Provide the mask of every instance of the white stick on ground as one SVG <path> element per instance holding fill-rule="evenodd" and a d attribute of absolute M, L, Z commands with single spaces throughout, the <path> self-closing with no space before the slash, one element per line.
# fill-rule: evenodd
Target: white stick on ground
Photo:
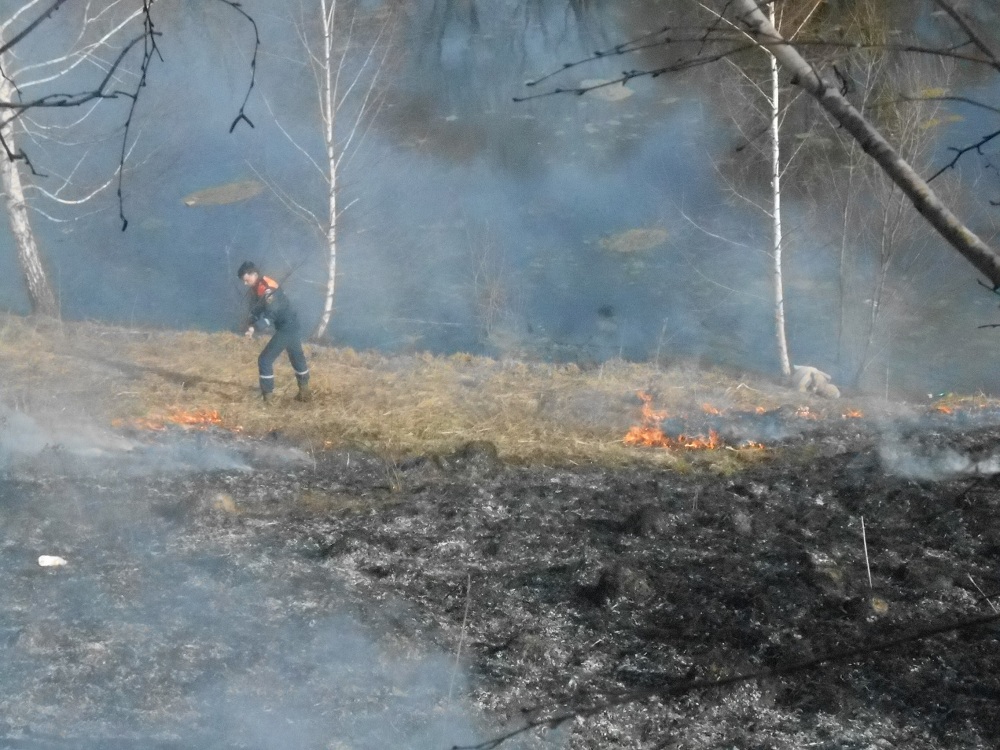
<path fill-rule="evenodd" d="M 459 641 L 456 653 L 455 664 L 451 678 L 448 695 L 448 700 L 452 701 L 453 690 L 455 679 L 459 666 L 462 649 L 463 647 L 471 598 L 470 596 L 471 590 L 471 573 L 467 573 L 467 582 L 466 601 Z"/>
<path fill-rule="evenodd" d="M 987 596 L 975 581 L 971 575 L 972 574 L 968 574 L 969 579 L 987 603 L 990 606 L 994 613 L 998 613 L 998 608 L 994 605 L 989 596 Z"/>
<path fill-rule="evenodd" d="M 861 516 L 861 524 L 866 565 L 870 589 L 873 588 L 872 576 L 870 566 L 867 545 L 864 518 Z"/>

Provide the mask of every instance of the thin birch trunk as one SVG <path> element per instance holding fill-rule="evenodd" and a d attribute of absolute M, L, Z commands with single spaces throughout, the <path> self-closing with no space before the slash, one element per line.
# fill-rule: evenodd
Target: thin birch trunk
<path fill-rule="evenodd" d="M 55 296 L 43 263 L 29 217 L 18 161 L 8 158 L 5 153 L 0 153 L 0 183 L 4 192 L 5 207 L 16 248 L 18 263 L 25 281 L 32 313 L 58 318 L 59 311 Z M 4 78 L 0 83 L 0 101 L 10 101 L 14 91 L 10 81 Z M 15 140 L 12 127 L 3 128 L 3 136 L 9 149 L 15 150 Z"/>
<path fill-rule="evenodd" d="M 337 246 L 337 155 L 335 137 L 336 103 L 335 98 L 335 81 L 333 69 L 333 51 L 335 23 L 336 0 L 322 0 L 324 60 L 322 81 L 321 104 L 327 162 L 328 182 L 328 220 L 326 234 L 328 255 L 326 287 L 323 310 L 312 337 L 319 339 L 325 334 L 332 316 L 336 284 Z"/>
<path fill-rule="evenodd" d="M 772 196 L 773 205 L 772 212 L 775 308 L 776 332 L 779 358 L 783 374 L 788 377 L 791 373 L 786 332 L 782 263 L 783 242 L 781 214 L 780 118 L 780 84 L 778 72 L 778 62 L 774 54 L 769 54 L 771 74 L 771 116 Z M 774 26 L 775 10 L 773 3 L 770 7 L 771 22 Z"/>

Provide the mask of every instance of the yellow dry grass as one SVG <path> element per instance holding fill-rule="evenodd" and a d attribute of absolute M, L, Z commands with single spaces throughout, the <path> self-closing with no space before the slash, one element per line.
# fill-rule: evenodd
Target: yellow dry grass
<path fill-rule="evenodd" d="M 73 323 L 8 316 L 0 318 L 0 353 L 7 364 L 6 402 L 13 407 L 54 412 L 69 410 L 111 424 L 161 419 L 175 412 L 217 412 L 223 428 L 259 436 L 275 431 L 313 450 L 357 445 L 391 458 L 449 452 L 472 440 L 491 441 L 506 461 L 565 465 L 646 462 L 683 469 L 695 463 L 726 471 L 761 457 L 761 451 L 674 452 L 625 446 L 622 439 L 628 428 L 640 422 L 639 390 L 653 395 L 656 409 L 676 414 L 694 413 L 706 406 L 735 409 L 774 408 L 795 394 L 757 377 L 757 383 L 725 371 L 681 366 L 669 370 L 618 361 L 585 371 L 574 365 L 502 361 L 462 354 L 444 357 L 427 355 L 388 356 L 332 347 L 308 346 L 314 398 L 309 404 L 297 403 L 294 376 L 284 356 L 276 367 L 276 400 L 264 406 L 256 387 L 256 358 L 264 342 L 226 333 L 128 329 L 91 323 Z"/>

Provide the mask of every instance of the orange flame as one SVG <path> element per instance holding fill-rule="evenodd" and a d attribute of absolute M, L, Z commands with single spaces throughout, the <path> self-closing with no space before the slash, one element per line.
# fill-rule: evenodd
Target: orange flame
<path fill-rule="evenodd" d="M 643 392 L 636 393 L 643 403 L 641 411 L 642 420 L 644 424 L 661 421 L 667 418 L 668 415 L 666 411 L 657 411 L 652 408 L 652 396 Z"/>
<path fill-rule="evenodd" d="M 708 437 L 679 435 L 675 438 L 667 436 L 656 424 L 667 418 L 667 412 L 653 409 L 652 404 L 652 396 L 643 392 L 636 393 L 643 403 L 641 410 L 642 424 L 631 428 L 626 434 L 623 439 L 624 444 L 634 446 L 657 447 L 671 449 L 706 450 L 722 447 L 722 442 L 715 430 L 710 430 Z"/>
<path fill-rule="evenodd" d="M 202 428 L 221 425 L 223 420 L 217 410 L 199 409 L 191 411 L 180 409 L 175 409 L 166 415 L 143 418 L 137 418 L 127 423 L 134 427 L 140 429 L 158 431 L 166 429 L 168 425 L 176 425 L 194 428 Z M 125 423 L 121 420 L 116 420 L 113 424 L 117 427 Z"/>
<path fill-rule="evenodd" d="M 842 417 L 846 419 L 854 419 L 863 418 L 864 416 L 863 412 L 859 410 L 855 409 L 849 409 L 843 413 Z"/>
<path fill-rule="evenodd" d="M 704 413 L 711 415 L 721 415 L 722 411 L 716 407 L 708 403 L 703 403 L 701 408 Z"/>
<path fill-rule="evenodd" d="M 670 439 L 658 428 L 639 426 L 632 426 L 622 440 L 627 445 L 635 446 L 658 447 L 670 447 Z"/>
<path fill-rule="evenodd" d="M 720 448 L 722 443 L 716 431 L 710 429 L 708 437 L 700 436 L 692 438 L 682 435 L 676 439 L 684 448 L 691 450 L 710 450 Z"/>
<path fill-rule="evenodd" d="M 189 412 L 184 410 L 179 409 L 170 413 L 165 419 L 171 423 L 188 426 L 199 426 L 220 425 L 223 421 L 217 410 L 201 409 Z"/>

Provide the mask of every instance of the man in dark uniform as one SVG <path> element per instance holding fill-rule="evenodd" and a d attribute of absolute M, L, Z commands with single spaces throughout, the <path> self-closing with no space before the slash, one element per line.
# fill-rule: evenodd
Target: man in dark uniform
<path fill-rule="evenodd" d="M 261 274 L 252 262 L 246 261 L 240 265 L 237 275 L 249 289 L 250 323 L 245 335 L 251 338 L 256 329 L 272 325 L 276 331 L 258 357 L 260 389 L 265 403 L 271 400 L 274 388 L 273 364 L 283 350 L 287 352 L 296 377 L 299 389 L 296 399 L 300 401 L 309 401 L 311 397 L 309 386 L 309 371 L 302 345 L 300 324 L 296 313 L 276 281 Z"/>

